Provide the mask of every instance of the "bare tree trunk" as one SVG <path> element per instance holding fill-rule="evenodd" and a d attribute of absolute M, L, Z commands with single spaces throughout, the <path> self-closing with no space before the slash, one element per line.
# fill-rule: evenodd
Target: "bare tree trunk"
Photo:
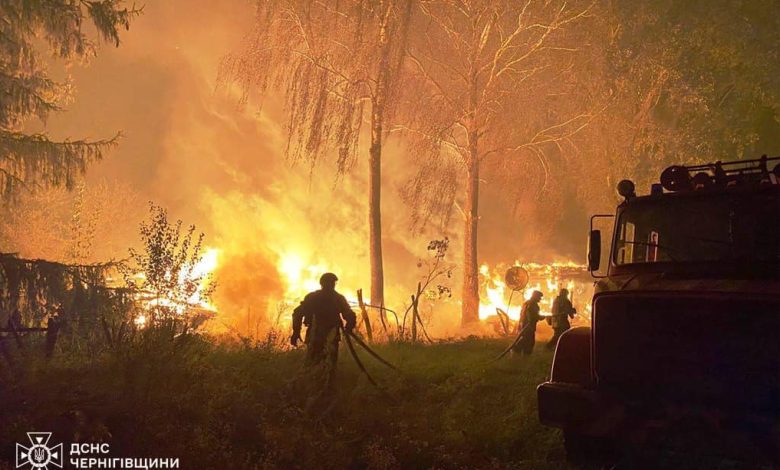
<path fill-rule="evenodd" d="M 477 251 L 478 209 L 479 183 L 479 161 L 476 154 L 476 142 L 473 142 L 467 172 L 466 198 L 464 210 L 465 214 L 464 247 L 464 268 L 462 294 L 462 324 L 465 325 L 479 321 L 479 293 Z"/>
<path fill-rule="evenodd" d="M 371 283 L 371 303 L 380 307 L 384 306 L 383 272 L 383 261 L 381 235 L 381 162 L 382 136 L 382 110 L 376 102 L 373 107 L 372 130 L 369 164 L 369 232 Z"/>
<path fill-rule="evenodd" d="M 371 303 L 384 308 L 384 284 L 381 233 L 381 161 L 383 122 L 388 91 L 389 80 L 390 41 L 388 27 L 392 3 L 384 7 L 379 34 L 378 43 L 381 54 L 376 77 L 377 84 L 372 101 L 371 134 L 371 140 L 369 164 L 370 179 L 369 190 L 369 234 L 371 281 Z"/>
<path fill-rule="evenodd" d="M 467 173 L 465 206 L 464 255 L 464 270 L 462 292 L 462 325 L 467 325 L 479 321 L 479 289 L 477 256 L 479 177 L 479 162 L 478 143 L 479 135 L 477 122 L 478 94 L 479 89 L 475 64 L 477 59 L 472 57 L 469 75 L 469 115 L 467 119 L 468 137 Z"/>

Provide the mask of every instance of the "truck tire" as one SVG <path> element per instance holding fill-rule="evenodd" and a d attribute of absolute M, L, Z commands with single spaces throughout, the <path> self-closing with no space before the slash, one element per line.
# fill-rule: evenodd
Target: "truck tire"
<path fill-rule="evenodd" d="M 595 437 L 571 431 L 564 430 L 564 446 L 566 453 L 567 460 L 574 464 L 598 464 L 609 463 L 615 459 L 617 447 L 615 441 L 608 437 Z"/>

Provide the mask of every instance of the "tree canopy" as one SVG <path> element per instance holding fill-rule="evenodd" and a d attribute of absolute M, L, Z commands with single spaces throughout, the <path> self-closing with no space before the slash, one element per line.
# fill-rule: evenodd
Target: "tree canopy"
<path fill-rule="evenodd" d="M 23 187 L 73 187 L 77 177 L 85 171 L 88 164 L 101 158 L 104 150 L 116 143 L 116 137 L 97 141 L 81 140 L 53 141 L 46 134 L 25 132 L 24 124 L 35 118 L 45 122 L 50 113 L 60 111 L 70 97 L 70 85 L 50 78 L 42 53 L 44 49 L 56 58 L 67 60 L 86 60 L 95 54 L 97 43 L 86 34 L 87 24 L 92 24 L 99 38 L 119 46 L 119 31 L 129 28 L 131 19 L 141 10 L 123 7 L 121 0 L 34 0 L 1 0 L 0 5 L 0 122 L 0 191 L 7 199 Z"/>

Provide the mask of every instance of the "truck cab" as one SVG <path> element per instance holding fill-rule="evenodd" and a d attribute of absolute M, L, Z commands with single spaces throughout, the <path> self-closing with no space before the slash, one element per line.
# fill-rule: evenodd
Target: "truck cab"
<path fill-rule="evenodd" d="M 591 326 L 571 329 L 561 337 L 554 355 L 550 380 L 537 387 L 540 422 L 562 429 L 568 455 L 573 461 L 632 442 L 638 443 L 682 429 L 707 429 L 700 434 L 715 436 L 727 442 L 748 442 L 776 457 L 780 440 L 780 157 L 764 158 L 753 160 L 667 168 L 647 195 L 636 196 L 632 182 L 622 180 L 617 189 L 624 200 L 616 209 L 609 256 L 601 257 L 601 232 L 593 229 L 593 217 L 589 242 L 588 265 L 596 280 Z"/>

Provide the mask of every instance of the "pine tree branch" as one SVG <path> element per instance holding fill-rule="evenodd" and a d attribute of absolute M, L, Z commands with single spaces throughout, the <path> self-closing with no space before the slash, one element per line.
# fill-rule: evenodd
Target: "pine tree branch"
<path fill-rule="evenodd" d="M 56 142 L 51 140 L 44 134 L 29 135 L 0 129 L 0 168 L 13 175 L 18 179 L 24 181 L 26 185 L 50 187 L 65 187 L 69 189 L 73 187 L 76 176 L 84 173 L 88 164 L 101 159 L 104 150 L 117 145 L 120 133 L 108 140 L 89 141 L 85 140 Z M 0 189 L 7 189 L 3 183 Z"/>
<path fill-rule="evenodd" d="M 38 76 L 26 77 L 11 76 L 0 69 L 0 112 L 0 125 L 13 126 L 17 125 L 32 115 L 44 121 L 50 112 L 63 110 L 57 103 L 57 97 L 62 96 L 63 92 L 60 85 L 50 79 Z"/>

